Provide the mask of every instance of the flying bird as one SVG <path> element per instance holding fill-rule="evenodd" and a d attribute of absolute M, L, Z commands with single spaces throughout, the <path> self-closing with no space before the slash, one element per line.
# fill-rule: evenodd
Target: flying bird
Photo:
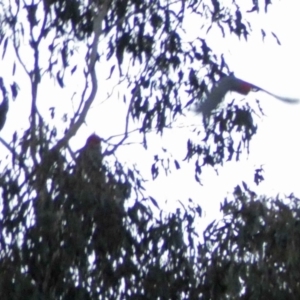
<path fill-rule="evenodd" d="M 205 100 L 201 103 L 199 105 L 196 110 L 197 112 L 202 113 L 204 117 L 209 118 L 212 113 L 218 106 L 222 101 L 227 93 L 228 92 L 236 92 L 243 95 L 248 95 L 252 91 L 256 92 L 258 91 L 262 91 L 281 101 L 292 104 L 295 103 L 299 103 L 299 99 L 295 99 L 284 97 L 279 96 L 272 93 L 262 88 L 255 85 L 242 80 L 238 78 L 233 75 L 229 75 L 224 77 L 220 79 L 216 86 L 214 86 L 209 94 Z"/>

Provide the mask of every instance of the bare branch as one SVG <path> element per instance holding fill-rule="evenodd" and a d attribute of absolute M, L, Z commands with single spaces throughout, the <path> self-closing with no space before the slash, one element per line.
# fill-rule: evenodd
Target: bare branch
<path fill-rule="evenodd" d="M 17 159 L 18 160 L 20 164 L 19 164 L 24 170 L 26 176 L 27 178 L 29 174 L 29 170 L 28 169 L 23 162 L 23 160 L 20 156 L 15 150 L 15 149 L 8 144 L 4 139 L 0 137 L 0 142 L 9 150 L 12 155 L 12 157 Z"/>
<path fill-rule="evenodd" d="M 88 66 L 88 73 L 90 74 L 92 87 L 91 92 L 83 107 L 82 111 L 80 113 L 78 118 L 66 133 L 64 137 L 58 141 L 56 145 L 51 150 L 58 150 L 65 146 L 68 142 L 72 136 L 74 136 L 83 123 L 85 119 L 91 105 L 96 95 L 98 89 L 97 78 L 95 70 L 95 64 L 97 59 L 98 53 L 98 46 L 99 38 L 102 33 L 103 29 L 102 30 L 103 21 L 106 15 L 108 10 L 108 6 L 110 1 L 107 0 L 102 6 L 95 7 L 94 30 L 94 38 L 91 46 L 90 55 L 87 62 Z"/>

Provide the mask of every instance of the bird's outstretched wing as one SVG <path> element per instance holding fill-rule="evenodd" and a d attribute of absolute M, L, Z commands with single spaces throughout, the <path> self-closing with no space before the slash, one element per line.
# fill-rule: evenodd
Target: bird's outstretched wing
<path fill-rule="evenodd" d="M 296 104 L 300 102 L 300 99 L 294 98 L 285 97 L 279 96 L 263 89 L 260 90 L 279 100 L 290 104 Z"/>
<path fill-rule="evenodd" d="M 243 95 L 248 95 L 248 93 L 252 91 L 255 92 L 260 91 L 264 92 L 277 99 L 286 103 L 293 104 L 299 103 L 300 101 L 299 99 L 285 97 L 279 96 L 251 83 L 242 80 L 232 75 L 224 77 L 220 79 L 216 86 L 214 86 L 209 94 L 205 100 L 201 103 L 200 103 L 196 109 L 197 112 L 202 114 L 204 118 L 209 118 L 213 111 L 217 108 L 224 98 L 228 92 L 236 92 Z"/>

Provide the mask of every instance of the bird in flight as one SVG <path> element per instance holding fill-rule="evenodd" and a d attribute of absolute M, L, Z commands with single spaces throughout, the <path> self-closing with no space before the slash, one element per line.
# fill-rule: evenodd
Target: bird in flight
<path fill-rule="evenodd" d="M 251 91 L 255 92 L 260 91 L 264 92 L 281 101 L 292 104 L 295 103 L 299 103 L 300 100 L 291 98 L 283 97 L 274 94 L 262 88 L 255 85 L 242 80 L 238 78 L 233 75 L 229 75 L 221 78 L 217 84 L 217 85 L 213 87 L 211 91 L 208 95 L 206 99 L 201 103 L 199 105 L 196 110 L 198 113 L 202 113 L 204 117 L 209 118 L 212 113 L 218 106 L 222 101 L 227 93 L 228 92 L 236 92 L 243 95 L 248 95 Z"/>

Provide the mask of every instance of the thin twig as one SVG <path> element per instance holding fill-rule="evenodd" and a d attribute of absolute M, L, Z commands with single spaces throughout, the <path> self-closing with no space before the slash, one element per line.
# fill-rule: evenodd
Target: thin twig
<path fill-rule="evenodd" d="M 129 106 L 128 107 L 125 123 L 125 130 L 123 138 L 116 144 L 115 144 L 111 150 L 107 151 L 105 151 L 104 155 L 110 155 L 114 153 L 120 145 L 122 145 L 124 141 L 128 138 L 129 132 L 128 130 L 129 126 L 129 121 L 130 115 L 132 108 L 133 103 L 136 96 L 140 91 L 140 87 L 138 86 L 136 86 L 132 95 Z"/>

